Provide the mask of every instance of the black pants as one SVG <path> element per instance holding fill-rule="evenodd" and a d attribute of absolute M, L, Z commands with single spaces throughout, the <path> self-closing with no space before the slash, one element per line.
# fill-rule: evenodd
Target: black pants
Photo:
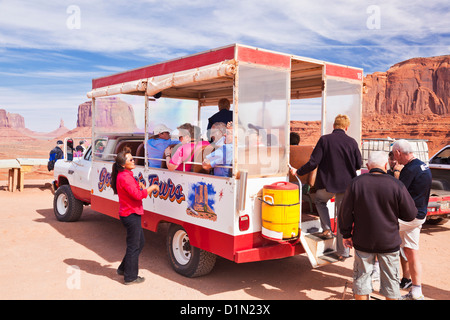
<path fill-rule="evenodd" d="M 134 281 L 138 276 L 138 266 L 139 256 L 145 244 L 145 240 L 143 230 L 141 224 L 141 216 L 136 214 L 132 214 L 127 217 L 120 217 L 122 224 L 126 227 L 127 233 L 126 241 L 127 245 L 126 253 L 118 269 L 124 272 L 124 281 L 127 282 Z"/>

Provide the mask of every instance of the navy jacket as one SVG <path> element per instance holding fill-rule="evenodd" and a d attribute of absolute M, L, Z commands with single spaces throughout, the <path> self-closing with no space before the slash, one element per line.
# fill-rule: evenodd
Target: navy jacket
<path fill-rule="evenodd" d="M 430 196 L 430 192 L 432 181 L 432 177 L 431 172 L 428 166 L 423 162 L 416 158 L 406 164 L 400 173 L 399 180 L 403 182 L 408 190 L 414 201 L 417 209 L 417 219 L 424 219 L 427 214 L 428 201 Z"/>
<path fill-rule="evenodd" d="M 226 125 L 229 122 L 233 120 L 233 113 L 231 110 L 223 109 L 208 118 L 208 124 L 207 129 L 210 129 L 213 124 L 217 122 L 222 122 Z"/>
<path fill-rule="evenodd" d="M 356 177 L 356 170 L 360 170 L 362 163 L 362 157 L 356 140 L 346 134 L 344 130 L 340 129 L 335 129 L 331 134 L 323 135 L 319 140 L 314 149 L 308 162 L 297 170 L 297 175 L 301 176 L 310 172 L 318 167 L 315 185 L 315 189 L 325 189 L 331 193 L 344 193 L 353 178 Z"/>
<path fill-rule="evenodd" d="M 399 233 L 399 228 L 398 219 L 406 221 L 412 221 L 416 216 L 417 211 L 413 200 L 403 183 L 390 175 L 384 174 L 382 170 L 375 168 L 368 173 L 360 175 L 353 180 L 344 195 L 338 216 L 338 223 L 340 231 L 344 238 L 352 238 L 354 248 L 360 251 L 372 253 L 385 253 L 398 251 L 402 242 Z"/>

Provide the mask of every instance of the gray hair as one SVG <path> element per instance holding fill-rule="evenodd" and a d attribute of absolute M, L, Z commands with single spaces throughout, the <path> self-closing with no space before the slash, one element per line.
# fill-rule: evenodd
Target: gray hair
<path fill-rule="evenodd" d="M 211 129 L 219 130 L 223 135 L 226 135 L 227 131 L 227 127 L 225 123 L 221 122 L 218 122 L 214 123 L 211 127 Z"/>
<path fill-rule="evenodd" d="M 392 147 L 392 150 L 397 150 L 405 154 L 409 154 L 414 152 L 413 148 L 410 143 L 406 140 L 405 139 L 396 140 Z"/>
<path fill-rule="evenodd" d="M 371 151 L 368 157 L 368 165 L 371 167 L 375 167 L 384 168 L 388 160 L 387 154 L 383 151 Z"/>

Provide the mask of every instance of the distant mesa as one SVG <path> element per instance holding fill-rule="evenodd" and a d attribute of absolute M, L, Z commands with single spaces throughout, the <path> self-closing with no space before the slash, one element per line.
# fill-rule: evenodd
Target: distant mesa
<path fill-rule="evenodd" d="M 413 58 L 393 65 L 390 69 L 385 72 L 377 72 L 367 75 L 364 79 L 364 83 L 367 91 L 363 98 L 363 110 L 364 114 L 390 114 L 413 115 L 441 115 L 448 116 L 450 112 L 449 108 L 450 102 L 450 55 L 425 58 Z"/>
<path fill-rule="evenodd" d="M 0 128 L 14 128 L 16 129 L 25 128 L 25 122 L 23 117 L 19 114 L 14 113 L 10 113 L 3 109 L 0 109 Z"/>
<path fill-rule="evenodd" d="M 136 124 L 134 116 L 134 110 L 132 105 L 117 97 L 105 97 L 107 98 L 96 99 L 95 109 L 96 107 L 96 127 L 103 127 L 126 130 L 132 130 L 136 128 Z M 88 101 L 78 106 L 78 114 L 77 127 L 92 127 L 92 101 Z"/>

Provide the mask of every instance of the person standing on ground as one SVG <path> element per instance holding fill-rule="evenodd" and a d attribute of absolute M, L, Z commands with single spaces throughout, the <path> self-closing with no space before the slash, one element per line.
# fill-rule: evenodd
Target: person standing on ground
<path fill-rule="evenodd" d="M 339 211 L 343 195 L 347 187 L 356 175 L 356 171 L 360 169 L 362 162 L 361 155 L 357 141 L 346 134 L 350 124 L 350 120 L 348 116 L 339 114 L 335 119 L 333 133 L 322 136 L 317 143 L 308 162 L 299 169 L 291 168 L 291 174 L 301 176 L 310 172 L 318 167 L 315 185 L 317 190 L 315 200 L 316 207 L 319 214 L 323 231 L 322 238 L 332 238 L 330 216 L 328 211 L 327 202 L 335 195 L 336 214 Z M 349 257 L 349 249 L 342 246 L 342 236 L 339 230 L 339 226 L 337 223 L 337 253 L 341 261 Z"/>
<path fill-rule="evenodd" d="M 54 165 L 57 160 L 65 158 L 64 157 L 64 153 L 62 149 L 60 148 L 62 148 L 64 144 L 63 141 L 59 140 L 58 140 L 55 147 L 50 151 L 49 156 L 49 160 L 47 165 L 48 169 L 48 171 L 52 171 L 54 169 Z"/>
<path fill-rule="evenodd" d="M 399 180 L 403 182 L 415 203 L 416 209 L 416 218 L 410 222 L 404 222 L 400 221 L 400 235 L 403 241 L 401 246 L 406 257 L 407 263 L 402 263 L 403 269 L 403 278 L 407 279 L 411 278 L 411 291 L 406 295 L 401 298 L 411 300 L 424 300 L 421 285 L 422 268 L 418 253 L 419 247 L 420 232 L 422 225 L 426 219 L 428 203 L 432 180 L 431 172 L 426 164 L 414 156 L 412 145 L 406 140 L 402 139 L 395 142 L 392 148 L 394 156 L 398 163 L 403 166 L 400 173 Z M 406 288 L 406 282 L 402 279 L 403 288 Z"/>
<path fill-rule="evenodd" d="M 374 151 L 369 154 L 367 167 L 371 171 L 353 179 L 350 185 L 345 192 L 339 215 L 339 224 L 343 237 L 343 245 L 348 248 L 355 247 L 354 274 L 353 288 L 356 300 L 367 300 L 373 289 L 371 275 L 374 263 L 377 258 L 380 266 L 380 293 L 390 300 L 398 299 L 400 296 L 398 271 L 399 267 L 399 249 L 402 241 L 399 234 L 399 220 L 412 221 L 416 215 L 416 208 L 413 200 L 402 183 L 386 173 L 387 167 L 387 157 L 383 151 Z"/>
<path fill-rule="evenodd" d="M 126 285 L 144 282 L 145 278 L 138 276 L 138 266 L 139 256 L 145 243 L 145 240 L 141 223 L 141 217 L 144 213 L 142 201 L 153 191 L 159 191 L 158 185 L 153 185 L 146 188 L 142 183 L 138 183 L 134 177 L 132 171 L 135 167 L 134 161 L 129 148 L 126 148 L 117 154 L 112 170 L 111 179 L 111 186 L 114 192 L 119 198 L 119 213 L 120 219 L 127 231 L 126 241 L 127 245 L 126 254 L 116 272 L 120 275 L 124 275 L 124 282 Z"/>

